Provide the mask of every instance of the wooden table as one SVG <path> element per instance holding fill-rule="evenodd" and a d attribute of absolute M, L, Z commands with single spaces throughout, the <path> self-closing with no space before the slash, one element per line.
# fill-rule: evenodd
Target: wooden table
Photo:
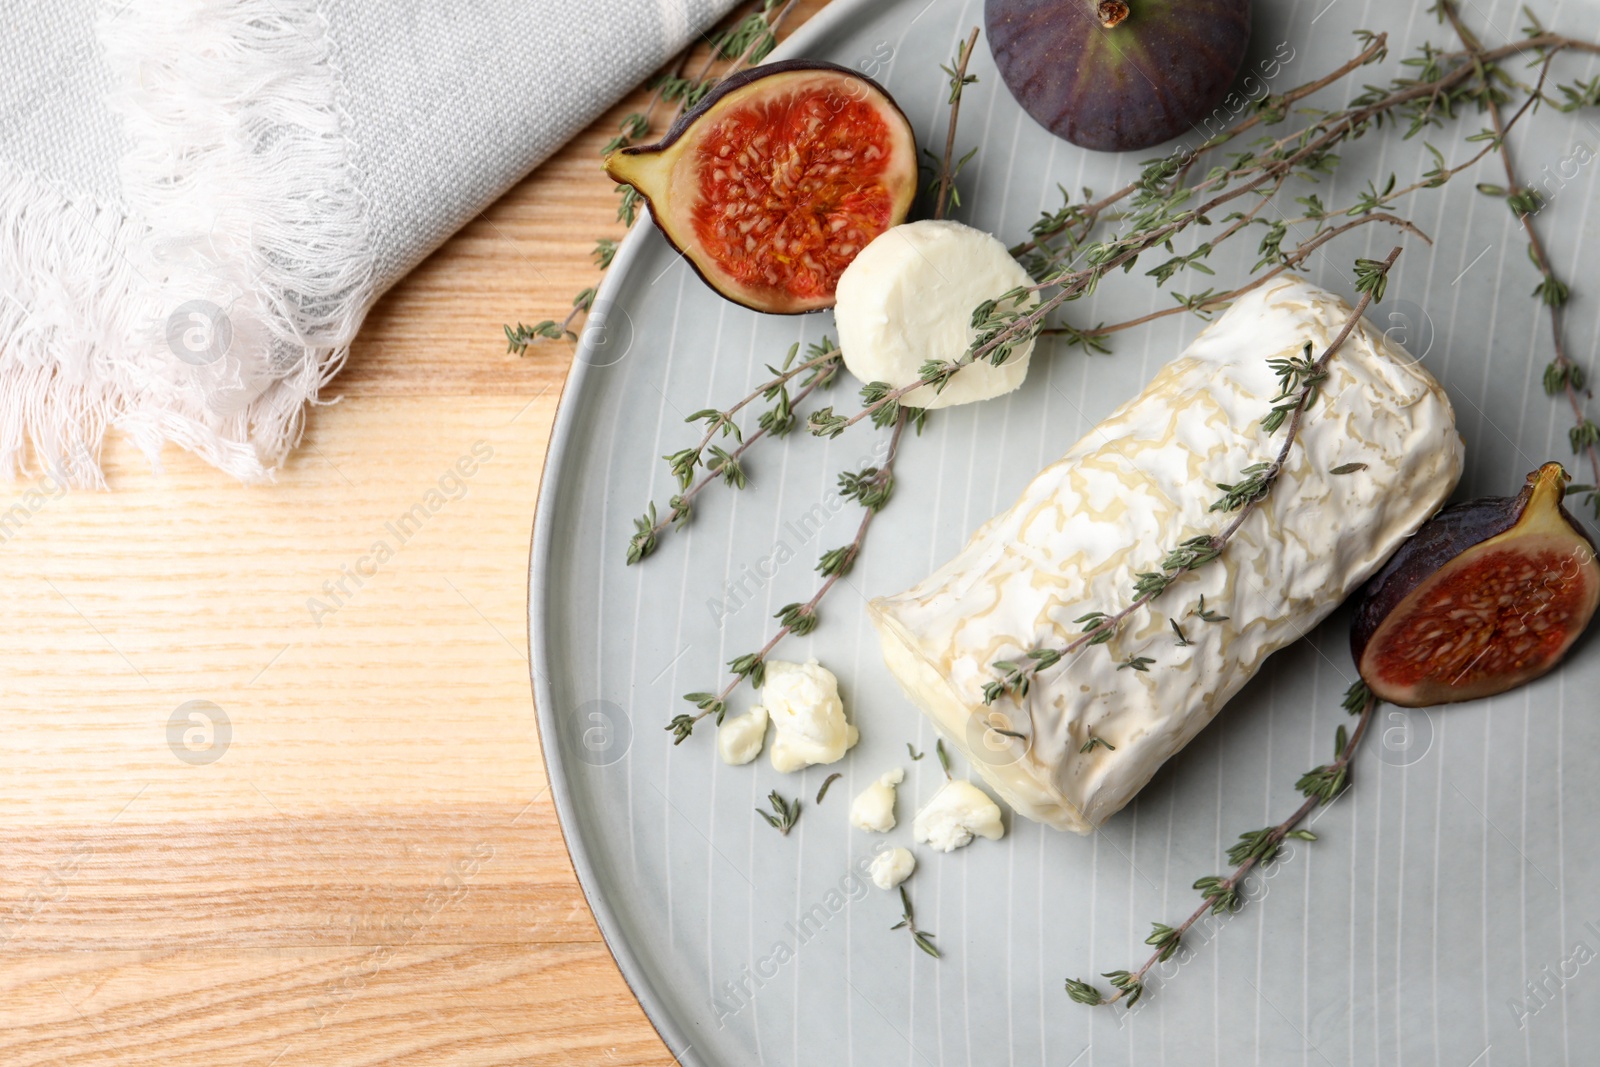
<path fill-rule="evenodd" d="M 24 502 L 28 519 L 0 531 L 0 583 L 6 594 L 0 795 L 0 1064 L 26 1065 L 301 1066 L 673 1063 L 617 971 L 574 878 L 548 791 L 534 719 L 527 663 L 526 571 L 533 510 L 547 438 L 573 349 L 556 343 L 508 356 L 501 324 L 561 317 L 574 294 L 598 276 L 589 256 L 598 236 L 619 236 L 613 189 L 598 171 L 598 149 L 637 100 L 620 105 L 450 241 L 375 308 L 333 390 L 340 402 L 311 411 L 306 439 L 272 486 L 242 487 L 175 449 L 158 473 L 122 441 L 106 449 L 112 492 L 29 498 L 35 482 L 0 483 L 0 513 Z M 447 500 L 401 543 L 386 525 L 442 487 Z M 383 539 L 394 555 L 378 564 L 371 549 Z M 806 0 L 790 25 L 822 5 Z"/>

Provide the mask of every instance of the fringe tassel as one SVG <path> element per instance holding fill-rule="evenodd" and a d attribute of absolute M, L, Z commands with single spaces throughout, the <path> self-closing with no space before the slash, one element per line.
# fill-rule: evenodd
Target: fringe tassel
<path fill-rule="evenodd" d="M 126 203 L 118 210 L 74 198 L 0 162 L 0 470 L 22 474 L 29 445 L 40 464 L 75 484 L 103 485 L 98 459 L 101 438 L 111 426 L 128 435 L 154 463 L 169 440 L 245 482 L 266 481 L 303 432 L 305 409 L 341 365 L 373 295 L 373 256 L 369 214 L 353 164 L 331 40 L 314 0 L 109 0 L 102 7 L 101 41 L 118 88 L 111 102 L 135 146 L 119 164 Z"/>

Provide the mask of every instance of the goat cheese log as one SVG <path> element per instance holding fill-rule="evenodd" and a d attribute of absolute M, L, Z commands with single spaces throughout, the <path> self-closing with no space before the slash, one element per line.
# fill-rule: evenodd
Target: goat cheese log
<path fill-rule="evenodd" d="M 1087 834 L 1128 803 L 1166 760 L 1188 743 L 1276 650 L 1308 633 L 1443 504 L 1460 476 L 1464 452 L 1445 391 L 1413 358 L 1363 320 L 1334 356 L 1320 396 L 1307 414 L 1276 488 L 1246 520 L 1219 559 L 1177 580 L 1103 646 L 1091 647 L 1038 675 L 1021 705 L 1007 696 L 985 707 L 982 686 L 996 677 L 990 665 L 1038 646 L 1063 647 L 1083 631 L 1074 620 L 1091 611 L 1117 612 L 1131 602 L 1136 573 L 1159 570 L 1162 556 L 1187 538 L 1217 533 L 1233 515 L 1209 510 L 1221 484 L 1237 481 L 1242 467 L 1274 457 L 1286 431 L 1269 436 L 1259 424 L 1279 389 L 1270 359 L 1300 356 L 1307 340 L 1319 356 L 1352 312 L 1340 297 L 1287 274 L 1240 298 L 1147 386 L 1032 481 L 1014 507 L 985 523 L 957 556 L 910 590 L 869 604 L 888 667 L 914 701 L 1018 813 L 1055 827 Z M 1186 615 L 1203 594 L 1205 607 L 1228 620 L 1208 623 Z M 1152 658 L 1147 672 L 1117 667 L 1134 655 Z M 1178 645 L 1168 619 L 1179 619 L 1190 644 Z M 1330 473 L 1347 464 L 1365 464 L 1350 474 Z M 1091 735 L 1107 743 L 1081 751 Z"/>

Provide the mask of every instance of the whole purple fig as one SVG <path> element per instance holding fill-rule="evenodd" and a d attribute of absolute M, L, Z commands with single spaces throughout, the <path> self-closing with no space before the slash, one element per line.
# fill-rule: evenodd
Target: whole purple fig
<path fill-rule="evenodd" d="M 1043 126 L 1076 145 L 1102 151 L 1140 151 L 1195 129 L 1199 141 L 1215 133 L 1221 122 L 1201 126 L 1223 100 L 1244 59 L 1250 34 L 1250 0 L 985 0 L 987 36 L 1001 76 L 1020 105 Z"/>

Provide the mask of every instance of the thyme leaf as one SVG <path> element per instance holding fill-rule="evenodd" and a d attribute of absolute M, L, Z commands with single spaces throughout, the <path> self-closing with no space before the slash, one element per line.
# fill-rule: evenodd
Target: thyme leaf
<path fill-rule="evenodd" d="M 834 781 L 842 777 L 842 773 L 834 772 L 827 777 L 823 782 L 816 796 L 816 804 L 821 804 L 829 788 Z"/>
<path fill-rule="evenodd" d="M 908 929 L 917 947 L 928 955 L 936 959 L 941 958 L 941 953 L 933 943 L 934 934 L 919 929 L 915 924 L 913 908 L 907 891 L 903 884 L 898 888 L 903 908 L 903 914 L 899 922 L 893 925 L 890 929 Z"/>
<path fill-rule="evenodd" d="M 754 810 L 770 825 L 786 837 L 797 821 L 801 811 L 800 800 L 788 801 L 775 790 L 769 793 L 768 801 L 772 808 L 771 812 L 759 807 Z"/>

